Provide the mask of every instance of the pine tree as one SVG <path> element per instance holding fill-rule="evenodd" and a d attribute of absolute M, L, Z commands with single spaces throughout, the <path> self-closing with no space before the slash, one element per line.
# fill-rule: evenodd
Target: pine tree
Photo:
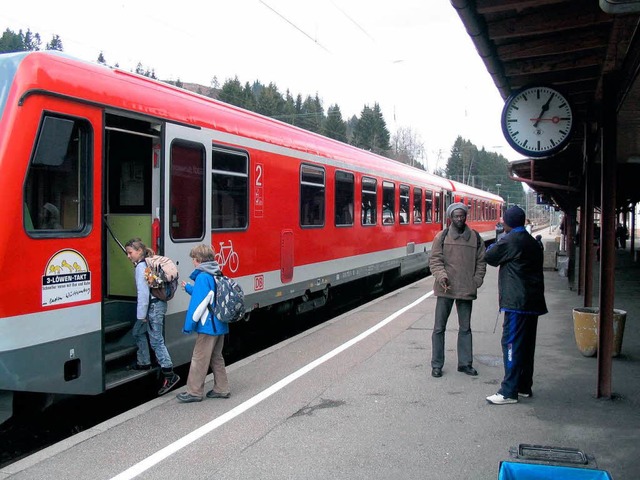
<path fill-rule="evenodd" d="M 232 80 L 227 79 L 224 83 L 218 95 L 218 99 L 223 102 L 242 107 L 243 105 L 243 88 L 239 81 L 237 76 Z"/>
<path fill-rule="evenodd" d="M 27 31 L 24 35 L 24 41 L 25 50 L 30 51 L 40 51 L 41 42 L 40 35 L 37 33 L 33 34 L 28 28 Z"/>
<path fill-rule="evenodd" d="M 52 39 L 46 46 L 46 50 L 61 51 L 62 53 L 63 49 L 63 46 L 62 41 L 58 35 L 53 35 Z"/>
<path fill-rule="evenodd" d="M 375 103 L 373 109 L 366 105 L 363 109 L 360 117 L 354 131 L 353 144 L 358 147 L 368 150 L 381 155 L 388 156 L 391 148 L 389 143 L 390 135 L 380 109 L 379 104 Z"/>
<path fill-rule="evenodd" d="M 24 38 L 20 30 L 20 34 L 16 34 L 16 33 L 7 28 L 0 38 L 0 53 L 7 53 L 25 51 Z"/>
<path fill-rule="evenodd" d="M 271 83 L 266 87 L 261 88 L 257 97 L 256 108 L 257 113 L 274 118 L 280 115 L 284 109 L 284 101 L 275 84 Z"/>
<path fill-rule="evenodd" d="M 324 118 L 324 114 L 321 103 L 317 95 L 316 95 L 315 99 L 308 95 L 302 104 L 297 123 L 296 124 L 302 128 L 320 134 L 322 122 Z"/>
<path fill-rule="evenodd" d="M 343 121 L 341 112 L 339 106 L 336 104 L 329 107 L 327 111 L 327 116 L 322 127 L 322 134 L 326 136 L 347 143 L 347 124 Z"/>
<path fill-rule="evenodd" d="M 279 119 L 287 123 L 294 125 L 296 117 L 296 106 L 295 101 L 289 90 L 287 89 L 284 102 L 282 114 L 279 117 Z"/>

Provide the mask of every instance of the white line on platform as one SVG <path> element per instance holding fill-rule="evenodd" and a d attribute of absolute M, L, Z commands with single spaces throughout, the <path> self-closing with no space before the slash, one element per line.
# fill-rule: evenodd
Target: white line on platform
<path fill-rule="evenodd" d="M 236 407 L 162 449 L 114 477 L 110 480 L 126 480 L 134 478 L 173 454 L 258 404 L 302 376 L 375 332 L 386 325 L 405 312 L 416 306 L 434 294 L 432 290 L 410 304 L 397 311 L 380 322 L 357 336 L 284 378 Z"/>

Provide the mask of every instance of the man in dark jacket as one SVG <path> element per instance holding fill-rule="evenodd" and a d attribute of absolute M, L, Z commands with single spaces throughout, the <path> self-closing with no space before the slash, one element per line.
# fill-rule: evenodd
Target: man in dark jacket
<path fill-rule="evenodd" d="M 505 211 L 503 218 L 507 234 L 498 242 L 490 246 L 484 257 L 489 265 L 499 267 L 499 309 L 504 312 L 503 331 L 501 340 L 505 375 L 500 388 L 496 394 L 487 397 L 488 402 L 496 405 L 518 403 L 518 397 L 530 397 L 532 393 L 532 379 L 534 368 L 534 357 L 538 316 L 547 313 L 547 309 L 544 294 L 543 252 L 537 242 L 525 229 L 525 213 L 520 207 L 514 206 Z"/>
<path fill-rule="evenodd" d="M 466 225 L 467 206 L 461 203 L 453 203 L 447 209 L 447 218 L 451 218 L 451 225 L 436 236 L 433 242 L 429 265 L 430 270 L 434 277 L 434 293 L 437 298 L 434 326 L 432 337 L 432 376 L 437 378 L 442 376 L 442 370 L 444 363 L 444 344 L 447 321 L 455 300 L 459 324 L 457 343 L 458 371 L 474 377 L 478 372 L 473 368 L 472 335 L 470 324 L 472 307 L 472 302 L 477 296 L 477 290 L 482 284 L 486 269 L 486 263 L 484 259 L 485 248 L 479 234 Z"/>

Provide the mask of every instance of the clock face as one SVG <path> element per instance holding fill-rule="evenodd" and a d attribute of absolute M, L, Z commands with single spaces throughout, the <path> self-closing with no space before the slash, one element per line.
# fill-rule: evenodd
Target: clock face
<path fill-rule="evenodd" d="M 542 157 L 554 154 L 566 147 L 572 131 L 573 117 L 571 106 L 565 97 L 555 89 L 545 86 L 524 88 L 507 99 L 502 114 L 502 128 L 506 139 L 515 150 L 525 155 L 535 157 Z"/>

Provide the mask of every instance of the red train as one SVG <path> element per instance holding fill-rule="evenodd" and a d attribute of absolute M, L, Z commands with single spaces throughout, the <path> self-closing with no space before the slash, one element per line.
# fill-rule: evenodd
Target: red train
<path fill-rule="evenodd" d="M 465 201 L 470 207 L 469 223 L 488 240 L 495 238 L 495 225 L 501 214 L 501 198 L 309 132 L 148 78 L 47 52 L 0 54 L 0 218 L 4 218 L 0 236 L 0 269 L 5 275 L 0 293 L 0 391 L 97 394 L 141 375 L 125 369 L 136 351 L 129 329 L 135 316 L 135 290 L 132 267 L 116 242 L 139 236 L 160 253 L 175 259 L 183 279 L 190 274 L 189 249 L 202 242 L 213 244 L 224 271 L 238 280 L 246 293 L 248 309 L 274 308 L 304 311 L 323 304 L 331 287 L 366 277 L 377 283 L 425 268 L 433 237 L 442 228 L 444 208 L 452 201 Z M 193 338 L 180 333 L 189 297 L 179 292 L 170 303 L 165 327 L 167 345 L 177 366 L 190 361 Z"/>

